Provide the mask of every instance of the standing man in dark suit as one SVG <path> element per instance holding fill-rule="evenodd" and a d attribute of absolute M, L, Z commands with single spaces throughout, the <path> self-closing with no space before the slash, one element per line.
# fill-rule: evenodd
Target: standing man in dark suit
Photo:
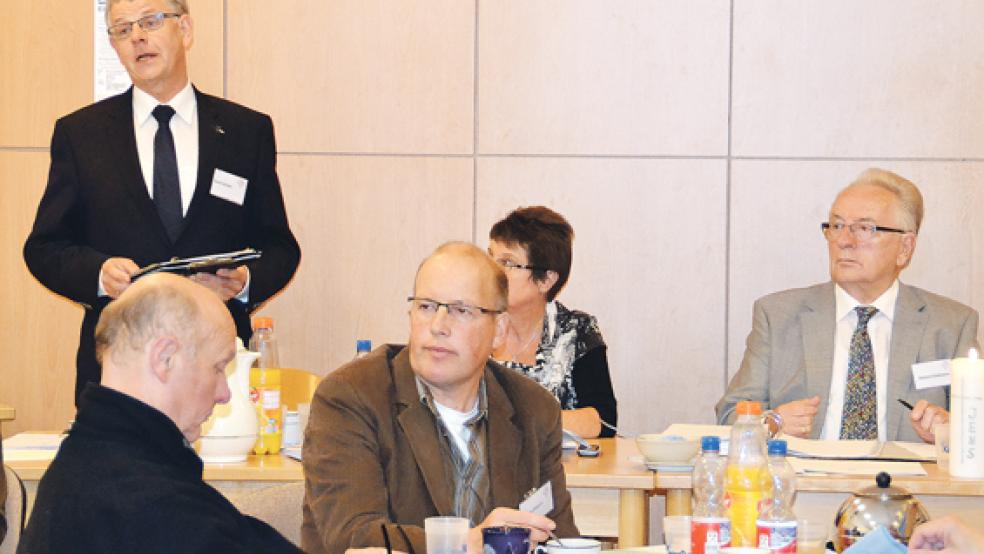
<path fill-rule="evenodd" d="M 211 254 L 251 247 L 261 250 L 264 257 L 251 266 L 194 274 L 191 279 L 215 291 L 226 304 L 244 341 L 250 336 L 249 313 L 288 284 L 300 260 L 300 249 L 289 227 L 275 166 L 276 155 L 272 122 L 268 116 L 196 90 L 188 79 L 186 53 L 193 41 L 193 26 L 186 0 L 109 0 L 107 11 L 109 39 L 134 84 L 129 90 L 65 116 L 56 123 L 52 140 L 49 179 L 23 253 L 30 271 L 47 288 L 85 306 L 77 360 L 76 402 L 86 382 L 99 382 L 100 370 L 94 355 L 94 327 L 104 306 L 130 286 L 132 274 L 140 267 L 172 258 Z"/>
<path fill-rule="evenodd" d="M 771 294 L 755 302 L 753 324 L 742 363 L 716 408 L 719 423 L 733 422 L 737 400 L 758 400 L 782 416 L 784 433 L 807 438 L 876 440 L 933 441 L 933 424 L 948 421 L 948 391 L 944 386 L 916 390 L 911 365 L 968 355 L 968 349 L 977 344 L 978 313 L 959 302 L 899 282 L 899 275 L 911 260 L 923 215 L 923 200 L 917 186 L 897 174 L 870 168 L 839 193 L 822 228 L 828 247 L 831 282 Z M 915 408 L 905 412 L 897 399 L 907 399 Z"/>

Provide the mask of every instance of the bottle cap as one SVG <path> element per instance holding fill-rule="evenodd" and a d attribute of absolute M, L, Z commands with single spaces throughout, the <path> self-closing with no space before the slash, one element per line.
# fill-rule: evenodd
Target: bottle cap
<path fill-rule="evenodd" d="M 273 330 L 273 319 L 269 317 L 254 317 L 252 324 L 253 330 L 262 329 L 266 329 Z"/>
<path fill-rule="evenodd" d="M 768 455 L 772 456 L 777 455 L 786 456 L 787 452 L 787 443 L 785 440 L 777 439 L 772 439 L 767 441 L 768 449 Z"/>
<path fill-rule="evenodd" d="M 372 345 L 371 340 L 367 339 L 358 339 L 356 345 L 356 352 L 370 352 L 372 349 Z"/>
<path fill-rule="evenodd" d="M 761 415 L 762 411 L 761 404 L 756 401 L 739 401 L 736 406 L 736 415 Z"/>
<path fill-rule="evenodd" d="M 701 445 L 702 451 L 707 452 L 720 452 L 720 438 L 716 436 L 703 436 L 701 440 Z"/>

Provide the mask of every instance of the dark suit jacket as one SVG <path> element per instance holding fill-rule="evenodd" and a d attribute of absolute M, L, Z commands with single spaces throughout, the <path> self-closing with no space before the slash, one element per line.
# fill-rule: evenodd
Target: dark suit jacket
<path fill-rule="evenodd" d="M 385 523 L 395 550 L 410 551 L 395 523 L 401 524 L 417 553 L 425 553 L 424 518 L 437 515 L 452 515 L 453 483 L 446 474 L 433 413 L 421 403 L 406 348 L 388 344 L 326 376 L 313 398 L 303 449 L 306 490 L 303 513 L 302 548 L 309 553 L 341 553 L 348 547 L 385 546 L 380 526 Z M 531 379 L 489 361 L 485 373 L 488 407 L 488 457 L 492 507 L 517 507 L 529 491 L 551 480 L 555 508 L 548 516 L 557 523 L 556 533 L 562 537 L 577 536 L 562 464 L 560 407 L 552 395 Z"/>
<path fill-rule="evenodd" d="M 94 356 L 94 329 L 100 312 L 110 299 L 97 296 L 99 269 L 109 257 L 131 257 L 139 267 L 172 258 L 207 254 L 253 247 L 263 251 L 263 258 L 250 267 L 249 304 L 233 299 L 227 303 L 244 341 L 250 336 L 249 313 L 289 283 L 300 259 L 300 250 L 288 226 L 281 190 L 275 169 L 276 155 L 272 122 L 268 116 L 196 90 L 199 130 L 199 163 L 196 188 L 185 219 L 184 230 L 175 243 L 171 243 L 160 220 L 141 173 L 133 125 L 132 89 L 82 109 L 56 121 L 51 146 L 51 164 L 47 186 L 40 203 L 34 225 L 24 247 L 24 258 L 31 273 L 47 288 L 85 306 L 77 363 L 76 402 L 86 381 L 99 382 L 101 372 Z M 217 168 L 249 180 L 243 206 L 210 195 L 211 180 Z"/>
<path fill-rule="evenodd" d="M 738 400 L 762 401 L 764 408 L 774 408 L 791 401 L 816 396 L 821 398 L 811 435 L 812 439 L 819 437 L 827 409 L 833 363 L 835 327 L 835 284 L 829 282 L 811 287 L 778 292 L 764 297 L 755 302 L 752 329 L 741 366 L 716 408 L 719 423 L 731 423 L 734 418 L 734 408 Z M 966 356 L 968 349 L 977 345 L 978 314 L 975 310 L 952 300 L 900 283 L 893 323 L 887 375 L 886 439 L 921 442 L 897 398 L 907 399 L 914 404 L 919 398 L 944 407 L 949 406 L 948 391 L 943 388 L 915 390 L 910 366 L 915 363 Z"/>

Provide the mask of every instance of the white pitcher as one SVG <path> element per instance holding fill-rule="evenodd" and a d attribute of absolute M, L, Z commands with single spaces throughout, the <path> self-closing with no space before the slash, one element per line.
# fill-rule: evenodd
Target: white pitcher
<path fill-rule="evenodd" d="M 250 368 L 260 354 L 246 350 L 241 340 L 237 338 L 237 353 L 235 358 L 226 369 L 228 385 L 230 390 L 230 400 L 227 404 L 216 405 L 211 416 L 202 426 L 199 454 L 205 463 L 226 463 L 243 462 L 251 451 L 257 439 L 258 421 L 254 406 L 249 397 Z"/>

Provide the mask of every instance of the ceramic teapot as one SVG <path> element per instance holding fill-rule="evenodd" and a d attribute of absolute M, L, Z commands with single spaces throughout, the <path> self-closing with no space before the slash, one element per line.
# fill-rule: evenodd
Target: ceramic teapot
<path fill-rule="evenodd" d="M 230 363 L 226 370 L 228 384 L 230 391 L 230 402 L 216 405 L 210 418 L 203 424 L 199 455 L 205 463 L 229 463 L 245 461 L 257 440 L 258 422 L 256 411 L 249 397 L 249 387 L 250 369 L 260 354 L 246 350 L 241 340 L 237 338 L 237 355 Z"/>

